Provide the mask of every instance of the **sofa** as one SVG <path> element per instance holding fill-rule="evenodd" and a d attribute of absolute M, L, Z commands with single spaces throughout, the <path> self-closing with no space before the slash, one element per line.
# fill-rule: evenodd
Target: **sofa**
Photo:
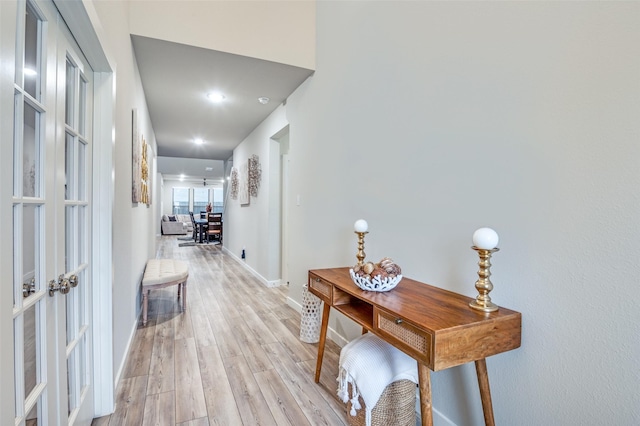
<path fill-rule="evenodd" d="M 193 225 L 189 214 L 185 214 L 169 215 L 166 214 L 162 216 L 161 227 L 161 231 L 163 235 L 181 235 L 188 234 L 193 232 Z"/>

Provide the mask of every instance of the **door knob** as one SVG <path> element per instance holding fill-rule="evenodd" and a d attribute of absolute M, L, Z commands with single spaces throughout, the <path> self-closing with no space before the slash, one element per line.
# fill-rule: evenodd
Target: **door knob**
<path fill-rule="evenodd" d="M 78 283 L 78 276 L 74 274 L 69 277 L 69 283 L 72 288 L 73 288 L 77 287 Z"/>
<path fill-rule="evenodd" d="M 69 279 L 65 278 L 64 275 L 60 275 L 57 282 L 54 280 L 49 281 L 49 295 L 54 296 L 55 291 L 60 291 L 61 294 L 65 294 L 69 293 L 70 289 L 70 284 Z"/>
<path fill-rule="evenodd" d="M 69 293 L 70 289 L 71 289 L 69 279 L 65 278 L 64 275 L 60 275 L 58 281 L 58 282 L 60 289 L 59 291 L 63 294 L 65 294 Z"/>
<path fill-rule="evenodd" d="M 35 278 L 33 278 L 27 283 L 23 283 L 23 297 L 27 297 L 31 294 L 36 292 L 35 287 Z"/>

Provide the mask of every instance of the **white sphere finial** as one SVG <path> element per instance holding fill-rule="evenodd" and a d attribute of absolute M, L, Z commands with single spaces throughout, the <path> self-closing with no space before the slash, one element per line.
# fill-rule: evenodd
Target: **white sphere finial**
<path fill-rule="evenodd" d="M 483 227 L 476 230 L 473 235 L 473 243 L 477 248 L 490 250 L 498 246 L 499 239 L 498 234 L 492 229 L 487 227 Z"/>
<path fill-rule="evenodd" d="M 355 232 L 367 232 L 368 228 L 368 225 L 366 221 L 362 219 L 360 219 L 355 222 L 354 227 Z"/>

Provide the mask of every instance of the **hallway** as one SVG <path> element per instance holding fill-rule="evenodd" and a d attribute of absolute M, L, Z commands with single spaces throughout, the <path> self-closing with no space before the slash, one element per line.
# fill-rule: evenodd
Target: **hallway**
<path fill-rule="evenodd" d="M 149 298 L 149 322 L 145 328 L 139 323 L 117 390 L 115 414 L 93 420 L 93 426 L 186 425 L 198 426 L 215 425 L 345 425 L 345 406 L 336 397 L 339 346 L 328 340 L 324 360 L 320 385 L 313 382 L 318 344 L 307 344 L 299 341 L 300 314 L 286 304 L 287 287 L 267 288 L 233 259 L 222 251 L 219 245 L 201 245 L 180 248 L 176 236 L 162 236 L 159 241 L 158 257 L 180 259 L 189 263 L 187 311 L 181 314 L 175 286 L 152 291 Z"/>

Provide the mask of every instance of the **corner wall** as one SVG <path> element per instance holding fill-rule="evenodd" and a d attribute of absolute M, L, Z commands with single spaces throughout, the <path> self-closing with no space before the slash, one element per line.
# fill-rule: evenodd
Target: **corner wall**
<path fill-rule="evenodd" d="M 129 23 L 127 2 L 112 2 L 92 1 L 93 5 L 98 15 L 115 61 L 115 91 L 114 130 L 115 134 L 114 157 L 114 188 L 113 255 L 114 270 L 113 275 L 113 352 L 114 381 L 118 379 L 124 361 L 130 340 L 136 328 L 140 309 L 140 284 L 146 260 L 155 257 L 157 224 L 156 217 L 160 217 L 160 201 L 157 196 L 160 183 L 155 169 L 157 148 L 133 51 L 129 34 Z M 153 177 L 152 188 L 152 206 L 131 203 L 132 164 L 132 108 L 137 109 L 139 131 L 150 145 L 152 150 L 149 155 L 151 169 L 149 175 Z"/>
<path fill-rule="evenodd" d="M 640 54 L 640 3 L 625 2 L 317 2 L 317 71 L 287 102 L 287 120 L 290 124 L 289 212 L 291 297 L 300 302 L 307 269 L 351 265 L 357 260 L 353 221 L 363 217 L 370 223 L 365 250 L 370 259 L 392 256 L 409 277 L 474 297 L 478 257 L 470 248 L 473 230 L 490 225 L 500 234 L 500 251 L 492 258 L 493 301 L 523 313 L 522 348 L 487 359 L 497 425 L 635 424 L 640 417 L 638 287 L 640 272 L 640 168 L 640 101 Z M 432 374 L 436 424 L 476 425 L 484 422 L 473 364 Z M 332 313 L 331 328 L 347 338 L 357 337 L 359 329 Z"/>
<path fill-rule="evenodd" d="M 280 144 L 272 139 L 287 127 L 285 112 L 285 106 L 280 106 L 247 137 L 233 152 L 233 166 L 240 170 L 252 155 L 258 155 L 261 166 L 261 182 L 257 197 L 251 196 L 249 205 L 240 205 L 240 200 L 228 197 L 224 218 L 224 248 L 240 260 L 243 248 L 246 254 L 245 265 L 263 280 L 265 284 L 271 286 L 279 285 L 281 277 L 279 256 L 273 255 L 280 252 L 280 184 L 275 182 L 280 177 Z"/>

